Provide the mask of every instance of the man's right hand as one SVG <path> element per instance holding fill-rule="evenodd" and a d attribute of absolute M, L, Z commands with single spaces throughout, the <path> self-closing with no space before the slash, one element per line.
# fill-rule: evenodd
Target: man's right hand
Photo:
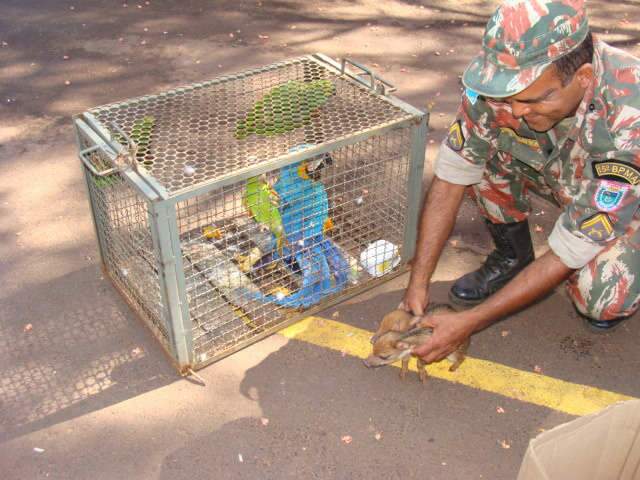
<path fill-rule="evenodd" d="M 412 313 L 417 316 L 422 316 L 428 304 L 429 298 L 428 285 L 418 286 L 414 286 L 410 285 L 405 292 L 404 297 L 398 308 Z"/>

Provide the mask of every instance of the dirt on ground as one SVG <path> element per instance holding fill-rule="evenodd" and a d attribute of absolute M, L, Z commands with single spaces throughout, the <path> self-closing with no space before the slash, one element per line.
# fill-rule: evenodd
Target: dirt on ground
<path fill-rule="evenodd" d="M 433 479 L 514 478 L 530 437 L 572 417 L 564 413 L 434 378 L 426 387 L 415 381 L 400 382 L 395 369 L 366 370 L 359 359 L 275 335 L 198 372 L 207 384 L 177 375 L 154 339 L 103 275 L 70 117 L 93 107 L 316 52 L 360 61 L 397 86 L 399 98 L 431 113 L 424 185 L 430 181 L 434 154 L 452 119 L 460 96 L 459 75 L 479 47 L 482 30 L 496 3 L 480 1 L 203 1 L 0 0 L 0 279 L 0 470 L 4 479 L 234 478 L 245 479 L 316 478 L 320 479 L 409 478 Z M 635 396 L 640 394 L 637 347 L 640 336 L 637 316 L 610 334 L 595 336 L 584 329 L 561 289 L 542 301 L 475 336 L 469 355 L 529 371 L 537 367 L 548 376 Z M 455 230 L 436 273 L 432 297 L 443 302 L 453 279 L 477 267 L 492 245 L 475 208 L 469 201 L 463 205 Z M 614 45 L 640 55 L 640 2 L 589 1 L 592 31 Z M 341 322 L 374 331 L 382 313 L 397 306 L 407 282 L 406 275 L 320 314 L 328 319 L 337 311 Z M 531 220 L 536 252 L 543 252 L 558 210 L 536 199 Z"/>

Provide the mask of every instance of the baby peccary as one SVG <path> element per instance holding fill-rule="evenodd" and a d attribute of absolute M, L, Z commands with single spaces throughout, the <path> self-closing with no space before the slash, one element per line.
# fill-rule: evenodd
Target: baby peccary
<path fill-rule="evenodd" d="M 394 310 L 384 317 L 377 331 L 370 340 L 373 346 L 371 355 L 363 361 L 368 368 L 378 367 L 391 364 L 402 359 L 402 365 L 400 376 L 403 380 L 407 371 L 412 349 L 424 343 L 434 333 L 431 327 L 413 327 L 420 321 L 420 317 L 416 317 L 403 310 Z M 469 340 L 467 340 L 446 358 L 453 363 L 448 370 L 455 371 L 464 360 L 469 344 Z M 456 312 L 453 308 L 445 304 L 434 304 L 427 307 L 426 315 L 435 315 Z M 423 384 L 427 378 L 426 363 L 418 356 L 417 361 L 417 367 L 420 380 Z"/>

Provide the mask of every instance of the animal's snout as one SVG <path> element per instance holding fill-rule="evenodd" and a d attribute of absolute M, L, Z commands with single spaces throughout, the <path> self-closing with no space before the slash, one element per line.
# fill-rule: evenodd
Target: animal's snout
<path fill-rule="evenodd" d="M 378 357 L 372 356 L 371 356 L 364 359 L 363 360 L 364 365 L 369 368 L 375 368 L 379 367 L 383 365 L 384 364 L 380 363 Z"/>

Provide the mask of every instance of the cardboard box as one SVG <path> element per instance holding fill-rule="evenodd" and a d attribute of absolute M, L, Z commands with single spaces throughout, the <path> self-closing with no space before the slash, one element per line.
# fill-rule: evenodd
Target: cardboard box
<path fill-rule="evenodd" d="M 640 480 L 640 400 L 633 400 L 613 405 L 598 413 L 580 418 L 558 426 L 541 434 L 530 442 L 517 479 L 519 480 Z"/>

